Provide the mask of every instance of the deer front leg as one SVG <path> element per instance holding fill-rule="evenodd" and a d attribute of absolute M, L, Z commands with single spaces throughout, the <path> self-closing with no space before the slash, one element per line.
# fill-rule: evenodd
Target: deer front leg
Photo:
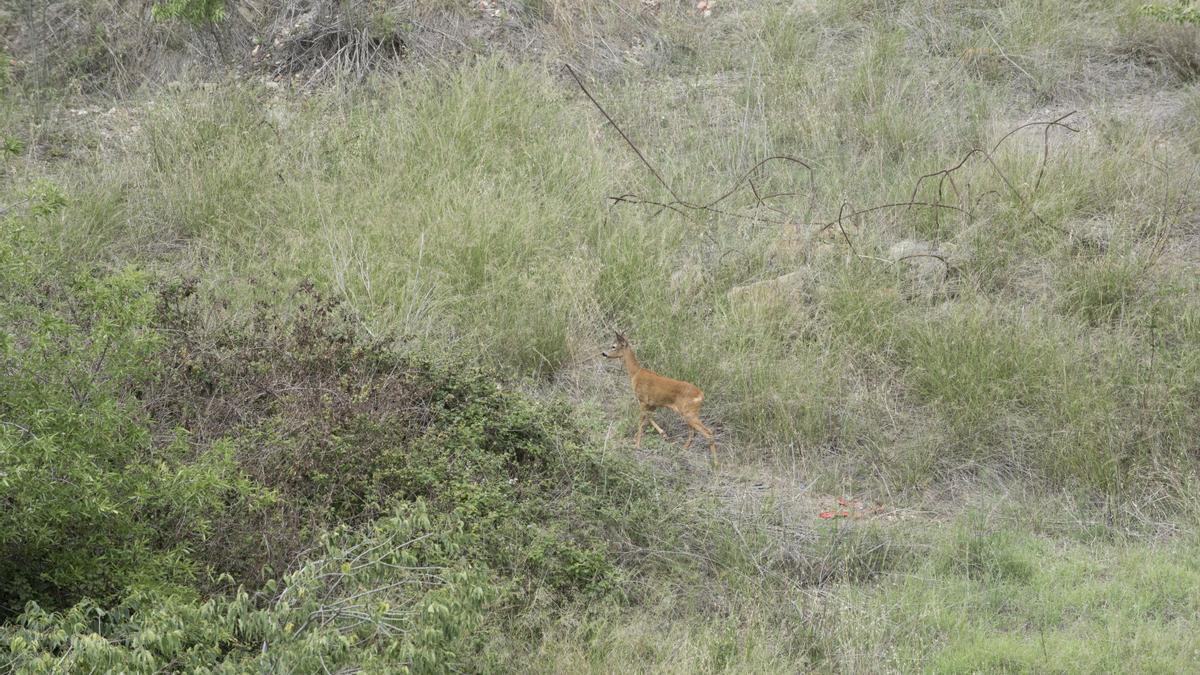
<path fill-rule="evenodd" d="M 652 426 L 662 437 L 665 441 L 668 438 L 664 431 L 660 426 L 656 424 L 651 413 L 649 418 L 649 422 Z"/>
<path fill-rule="evenodd" d="M 648 422 L 666 440 L 666 434 L 654 420 L 652 416 L 657 407 L 651 405 L 641 404 L 641 414 L 639 418 L 638 430 L 636 436 L 635 446 L 639 448 L 645 425 Z"/>

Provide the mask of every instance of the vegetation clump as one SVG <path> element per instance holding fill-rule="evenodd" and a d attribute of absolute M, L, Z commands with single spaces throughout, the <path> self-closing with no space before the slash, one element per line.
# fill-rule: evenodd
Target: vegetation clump
<path fill-rule="evenodd" d="M 643 472 L 589 447 L 582 427 L 563 403 L 532 401 L 478 368 L 435 364 L 384 338 L 371 338 L 344 304 L 304 284 L 284 304 L 257 303 L 239 318 L 188 280 L 159 280 L 137 269 L 76 271 L 65 283 L 41 270 L 26 248 L 36 243 L 12 237 L 0 255 L 0 312 L 4 326 L 0 384 L 2 474 L 4 615 L 20 626 L 2 637 L 8 666 L 35 671 L 60 667 L 153 671 L 166 666 L 307 669 L 313 664 L 403 663 L 427 673 L 470 661 L 483 641 L 477 626 L 532 603 L 558 603 L 586 597 L 619 599 L 622 582 L 640 573 L 629 548 L 648 537 L 670 535 L 653 516 L 663 496 Z"/>
<path fill-rule="evenodd" d="M 47 0 L 0 6 L 0 670 L 32 671 L 815 672 L 1197 672 L 1200 390 L 1200 54 L 1193 2 L 980 0 L 658 1 L 163 0 Z M 704 418 L 722 449 L 718 470 L 682 443 L 689 430 L 674 416 L 657 417 L 667 436 L 633 448 L 638 416 L 623 375 L 598 355 L 612 328 L 627 332 L 643 365 L 704 390 Z"/>

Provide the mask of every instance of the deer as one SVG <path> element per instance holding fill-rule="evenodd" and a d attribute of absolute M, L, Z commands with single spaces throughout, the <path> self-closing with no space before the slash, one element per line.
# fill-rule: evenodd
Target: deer
<path fill-rule="evenodd" d="M 635 440 L 635 447 L 640 448 L 645 426 L 647 422 L 666 440 L 666 434 L 653 418 L 653 413 L 661 406 L 675 411 L 690 426 L 690 432 L 683 448 L 684 452 L 689 448 L 697 431 L 708 440 L 713 466 L 717 465 L 716 446 L 713 433 L 699 419 L 699 410 L 704 398 L 703 390 L 690 383 L 666 377 L 641 366 L 626 338 L 620 332 L 615 332 L 615 341 L 609 349 L 600 353 L 607 359 L 621 359 L 630 379 L 631 385 L 641 410 Z"/>

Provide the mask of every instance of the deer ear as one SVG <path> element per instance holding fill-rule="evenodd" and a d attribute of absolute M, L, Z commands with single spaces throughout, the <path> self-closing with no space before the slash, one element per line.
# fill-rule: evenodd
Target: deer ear
<path fill-rule="evenodd" d="M 618 332 L 615 332 L 616 341 L 620 344 L 626 344 L 627 342 L 625 336 Z"/>

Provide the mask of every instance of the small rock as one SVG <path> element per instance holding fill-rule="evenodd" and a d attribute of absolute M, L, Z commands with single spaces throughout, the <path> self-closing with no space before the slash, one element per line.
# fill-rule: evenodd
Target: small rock
<path fill-rule="evenodd" d="M 682 266 L 673 272 L 670 278 L 669 284 L 672 291 L 677 292 L 689 293 L 699 287 L 703 280 L 703 272 L 700 266 L 693 263 L 689 263 Z"/>
<path fill-rule="evenodd" d="M 937 284 L 945 281 L 949 266 L 944 262 L 945 254 L 939 251 L 932 245 L 925 242 L 909 240 L 902 240 L 891 246 L 889 250 L 889 258 L 899 265 L 906 265 L 908 269 L 913 271 L 918 281 L 924 284 Z"/>
<path fill-rule="evenodd" d="M 808 267 L 774 278 L 731 288 L 726 295 L 731 302 L 742 304 L 757 304 L 780 301 L 802 301 L 810 298 L 816 281 L 814 272 Z"/>

